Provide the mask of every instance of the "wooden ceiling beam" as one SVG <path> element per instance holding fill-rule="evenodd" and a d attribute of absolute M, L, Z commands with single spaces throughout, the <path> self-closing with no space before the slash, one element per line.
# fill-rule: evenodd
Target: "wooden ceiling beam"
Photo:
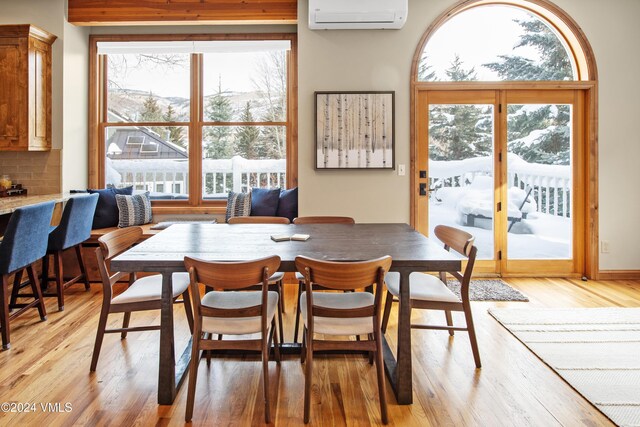
<path fill-rule="evenodd" d="M 243 23 L 262 24 L 295 24 L 297 20 L 297 0 L 68 0 L 68 22 L 77 25 L 120 25 L 145 24 L 149 25 L 178 24 L 239 24 Z"/>

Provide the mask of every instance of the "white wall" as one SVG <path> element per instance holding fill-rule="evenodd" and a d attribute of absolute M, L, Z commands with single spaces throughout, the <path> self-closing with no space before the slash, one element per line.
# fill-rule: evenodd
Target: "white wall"
<path fill-rule="evenodd" d="M 401 30 L 366 30 L 312 31 L 307 28 L 307 1 L 299 2 L 299 157 L 300 215 L 335 213 L 353 216 L 358 222 L 394 221 L 409 222 L 409 176 L 399 177 L 395 172 L 379 171 L 314 171 L 314 91 L 333 90 L 394 90 L 396 94 L 396 164 L 406 164 L 409 171 L 409 85 L 411 61 L 419 40 L 434 19 L 458 1 L 452 0 L 409 0 L 408 22 Z M 640 228 L 635 225 L 640 212 L 640 193 L 636 186 L 640 179 L 640 133 L 637 124 L 640 113 L 640 88 L 637 84 L 637 71 L 640 67 L 640 57 L 638 53 L 640 2 L 636 0 L 555 0 L 557 4 L 570 14 L 584 30 L 594 50 L 599 72 L 599 145 L 600 237 L 610 242 L 610 254 L 601 254 L 600 265 L 601 270 L 640 270 Z"/>

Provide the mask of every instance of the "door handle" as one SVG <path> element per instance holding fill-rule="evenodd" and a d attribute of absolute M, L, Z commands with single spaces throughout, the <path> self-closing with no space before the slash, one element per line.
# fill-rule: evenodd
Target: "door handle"
<path fill-rule="evenodd" d="M 427 187 L 426 189 L 427 184 L 425 183 L 420 183 L 419 186 L 419 195 L 422 196 L 426 196 L 427 194 Z"/>

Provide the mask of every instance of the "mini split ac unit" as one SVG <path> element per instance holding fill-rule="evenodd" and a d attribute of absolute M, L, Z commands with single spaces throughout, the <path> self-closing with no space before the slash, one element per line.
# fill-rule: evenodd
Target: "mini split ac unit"
<path fill-rule="evenodd" d="M 309 29 L 400 29 L 406 21 L 408 9 L 408 0 L 309 0 Z"/>

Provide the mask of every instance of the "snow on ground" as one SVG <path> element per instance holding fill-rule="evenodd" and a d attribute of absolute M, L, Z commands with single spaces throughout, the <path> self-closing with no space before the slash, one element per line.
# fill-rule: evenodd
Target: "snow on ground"
<path fill-rule="evenodd" d="M 509 259 L 571 259 L 571 219 L 537 212 L 529 213 L 527 218 L 516 223 L 508 234 L 508 242 L 507 255 Z M 433 229 L 440 224 L 448 225 L 462 229 L 475 236 L 478 249 L 478 259 L 492 259 L 494 250 L 492 219 L 475 219 L 478 226 L 470 227 L 463 225 L 461 216 L 456 207 L 449 204 L 433 202 L 429 206 L 430 212 L 430 235 L 433 235 Z"/>

